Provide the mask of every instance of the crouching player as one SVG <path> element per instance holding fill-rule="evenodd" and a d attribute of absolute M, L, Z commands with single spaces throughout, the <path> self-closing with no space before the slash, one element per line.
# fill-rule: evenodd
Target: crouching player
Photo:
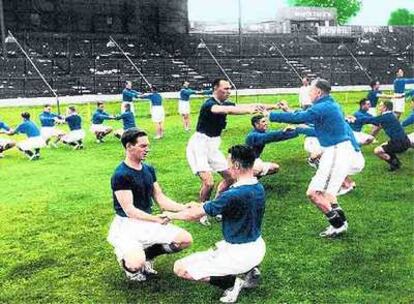
<path fill-rule="evenodd" d="M 115 120 L 122 120 L 123 124 L 123 128 L 122 129 L 118 129 L 114 131 L 114 136 L 120 139 L 125 131 L 126 130 L 130 128 L 135 128 L 136 126 L 134 113 L 132 112 L 130 107 L 131 107 L 129 103 L 125 103 L 124 108 L 124 112 L 119 115 L 115 116 Z"/>
<path fill-rule="evenodd" d="M 126 151 L 126 158 L 116 169 L 111 179 L 115 215 L 109 231 L 108 240 L 113 247 L 118 261 L 123 268 L 128 278 L 134 281 L 145 281 L 148 274 L 157 274 L 153 267 L 153 259 L 161 254 L 177 252 L 191 245 L 192 237 L 188 232 L 176 226 L 169 224 L 168 218 L 152 214 L 152 203 L 154 198 L 163 210 L 180 211 L 186 208 L 186 206 L 175 202 L 169 198 L 163 193 L 157 180 L 154 168 L 143 162 L 149 150 L 149 141 L 146 133 L 136 128 L 125 130 L 120 140 Z"/>
<path fill-rule="evenodd" d="M 97 143 L 102 143 L 104 142 L 103 138 L 112 132 L 112 128 L 103 124 L 104 121 L 114 119 L 114 116 L 110 115 L 104 111 L 104 103 L 102 102 L 98 102 L 97 104 L 97 108 L 92 117 L 92 123 L 90 128 L 91 132 L 95 134 Z"/>
<path fill-rule="evenodd" d="M 82 128 L 82 120 L 76 111 L 76 108 L 73 106 L 69 106 L 67 111 L 67 115 L 65 118 L 65 122 L 69 125 L 70 132 L 62 137 L 62 142 L 68 145 L 73 146 L 74 150 L 83 149 L 83 140 L 85 136 L 85 132 Z"/>
<path fill-rule="evenodd" d="M 219 300 L 224 303 L 235 303 L 242 288 L 256 288 L 260 278 L 260 273 L 257 267 L 263 260 L 266 250 L 265 243 L 261 236 L 261 226 L 265 208 L 265 193 L 263 187 L 254 176 L 253 166 L 256 156 L 252 148 L 245 145 L 237 145 L 229 148 L 229 172 L 236 181 L 227 191 L 221 193 L 216 199 L 200 204 L 195 203 L 189 208 L 177 213 L 165 213 L 170 219 L 197 220 L 207 214 L 211 216 L 222 215 L 223 240 L 217 243 L 215 248 L 202 252 L 195 253 L 176 261 L 174 265 L 174 273 L 183 279 L 206 282 L 219 287 L 225 290 L 223 295 Z"/>
<path fill-rule="evenodd" d="M 4 156 L 3 152 L 14 147 L 17 144 L 13 141 L 8 139 L 2 138 L 0 138 L 0 158 L 3 158 Z M 0 134 L 8 133 L 6 132 L 10 131 L 10 129 L 7 124 L 3 123 L 5 122 L 0 121 Z"/>

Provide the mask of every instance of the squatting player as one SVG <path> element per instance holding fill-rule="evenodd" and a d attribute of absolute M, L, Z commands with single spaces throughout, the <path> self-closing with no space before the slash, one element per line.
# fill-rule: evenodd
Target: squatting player
<path fill-rule="evenodd" d="M 112 128 L 103 124 L 104 121 L 114 119 L 114 116 L 110 115 L 104 111 L 104 103 L 102 102 L 97 102 L 97 107 L 92 117 L 92 123 L 90 129 L 91 132 L 95 134 L 97 143 L 104 143 L 103 138 L 112 132 Z"/>
<path fill-rule="evenodd" d="M 15 142 L 9 139 L 4 138 L 0 138 L 0 158 L 3 158 L 4 156 L 3 152 L 14 147 L 16 144 Z M 0 134 L 7 134 L 10 130 L 9 126 L 5 123 L 1 121 L 0 122 Z"/>

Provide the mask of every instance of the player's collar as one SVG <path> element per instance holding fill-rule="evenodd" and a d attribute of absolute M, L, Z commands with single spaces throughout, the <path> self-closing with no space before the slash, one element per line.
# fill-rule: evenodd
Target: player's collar
<path fill-rule="evenodd" d="M 232 188 L 237 187 L 243 186 L 246 185 L 254 185 L 258 183 L 258 179 L 255 177 L 251 177 L 253 178 L 242 179 L 238 181 L 231 186 Z"/>
<path fill-rule="evenodd" d="M 383 115 L 390 113 L 394 113 L 391 111 L 386 111 L 381 114 Z"/>

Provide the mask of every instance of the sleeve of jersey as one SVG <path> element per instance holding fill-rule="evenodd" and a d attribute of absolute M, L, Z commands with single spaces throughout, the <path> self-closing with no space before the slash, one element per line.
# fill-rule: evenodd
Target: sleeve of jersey
<path fill-rule="evenodd" d="M 265 134 L 264 142 L 266 143 L 282 141 L 290 139 L 298 136 L 298 133 L 295 131 L 271 131 Z"/>
<path fill-rule="evenodd" d="M 316 109 L 315 111 L 315 106 L 305 111 L 300 111 L 292 113 L 290 112 L 271 112 L 269 116 L 269 120 L 272 122 L 289 123 L 312 123 L 316 120 L 317 114 Z"/>
<path fill-rule="evenodd" d="M 111 180 L 111 187 L 113 191 L 126 190 L 132 190 L 132 185 L 131 178 L 127 175 L 123 175 L 118 173 L 114 175 L 113 176 Z"/>
<path fill-rule="evenodd" d="M 223 213 L 223 211 L 230 202 L 230 196 L 229 196 L 227 191 L 227 193 L 223 193 L 218 196 L 215 200 L 209 201 L 203 205 L 204 210 L 207 214 L 211 216 L 215 216 Z"/>
<path fill-rule="evenodd" d="M 405 83 L 408 84 L 413 84 L 414 82 L 414 78 L 407 78 L 409 79 L 405 79 Z"/>
<path fill-rule="evenodd" d="M 5 129 L 3 130 L 9 131 L 10 129 L 8 125 L 4 123 L 0 123 L 0 129 Z"/>
<path fill-rule="evenodd" d="M 412 124 L 414 124 L 414 113 L 413 113 L 408 117 L 401 123 L 402 127 L 406 127 Z"/>
<path fill-rule="evenodd" d="M 155 182 L 157 181 L 155 169 L 151 166 L 149 166 L 149 170 L 153 178 L 154 182 Z"/>
<path fill-rule="evenodd" d="M 383 121 L 383 120 L 382 116 L 378 116 L 372 117 L 364 116 L 366 117 L 361 117 L 356 119 L 355 123 L 369 124 L 380 125 Z"/>
<path fill-rule="evenodd" d="M 16 128 L 14 132 L 17 133 L 23 133 L 24 131 L 24 127 L 22 124 L 20 125 Z"/>

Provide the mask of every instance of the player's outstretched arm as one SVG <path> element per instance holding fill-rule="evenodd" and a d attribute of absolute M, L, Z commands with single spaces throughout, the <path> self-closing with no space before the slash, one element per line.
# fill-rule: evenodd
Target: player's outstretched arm
<path fill-rule="evenodd" d="M 216 105 L 212 106 L 211 111 L 212 112 L 216 114 L 225 114 L 236 115 L 251 114 L 262 111 L 266 108 L 261 104 L 242 104 L 240 105 L 226 106 L 220 105 Z"/>
<path fill-rule="evenodd" d="M 204 209 L 202 204 L 195 203 L 191 203 L 186 205 L 187 208 L 179 212 L 173 213 L 175 212 L 164 212 L 163 215 L 167 216 L 169 219 L 174 220 L 194 221 L 198 221 L 201 218 L 206 215 L 206 213 Z"/>
<path fill-rule="evenodd" d="M 132 218 L 146 221 L 155 222 L 162 224 L 166 224 L 170 221 L 166 218 L 161 216 L 155 216 L 147 213 L 137 208 L 133 205 L 133 194 L 131 190 L 119 190 L 115 191 L 115 195 L 123 210 L 129 218 Z"/>
<path fill-rule="evenodd" d="M 153 196 L 154 200 L 158 203 L 162 210 L 173 211 L 175 212 L 183 210 L 187 207 L 183 204 L 178 203 L 166 196 L 163 192 L 158 182 L 156 182 L 152 185 L 154 185 L 154 191 Z"/>

